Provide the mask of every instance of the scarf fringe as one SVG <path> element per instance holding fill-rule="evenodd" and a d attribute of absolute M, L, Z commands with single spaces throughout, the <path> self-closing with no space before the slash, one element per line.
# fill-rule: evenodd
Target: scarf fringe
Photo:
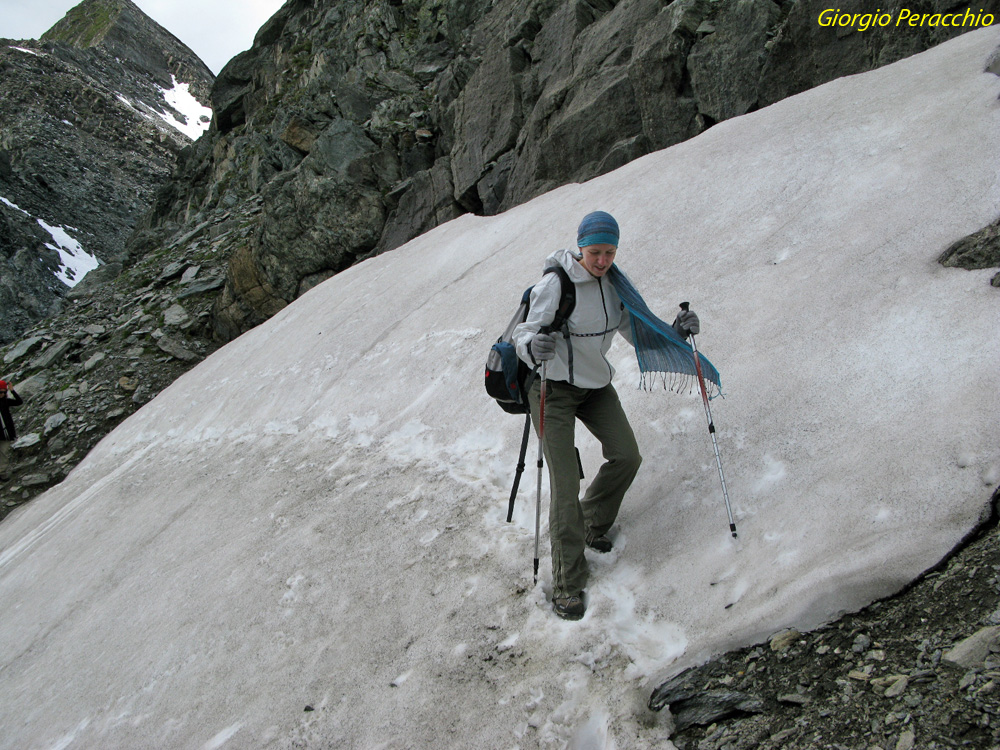
<path fill-rule="evenodd" d="M 697 376 L 684 373 L 650 371 L 640 373 L 640 381 L 638 389 L 651 393 L 659 383 L 662 389 L 682 395 L 686 392 L 690 396 L 700 391 Z M 710 401 L 720 397 L 726 398 L 721 388 L 711 381 L 706 381 L 706 391 Z"/>

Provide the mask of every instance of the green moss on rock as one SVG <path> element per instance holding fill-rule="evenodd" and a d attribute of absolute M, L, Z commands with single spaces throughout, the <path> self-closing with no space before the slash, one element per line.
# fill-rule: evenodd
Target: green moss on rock
<path fill-rule="evenodd" d="M 96 46 L 102 41 L 107 33 L 114 25 L 126 4 L 121 0 L 86 0 L 73 8 L 58 22 L 41 36 L 41 40 L 46 41 L 62 42 L 80 48 Z"/>

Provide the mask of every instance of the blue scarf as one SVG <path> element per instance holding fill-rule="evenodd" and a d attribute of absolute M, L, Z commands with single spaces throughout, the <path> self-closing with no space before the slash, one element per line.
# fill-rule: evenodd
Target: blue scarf
<path fill-rule="evenodd" d="M 642 374 L 642 387 L 647 388 L 659 377 L 665 386 L 675 391 L 694 384 L 697 374 L 692 346 L 680 337 L 672 327 L 654 315 L 628 278 L 616 265 L 612 265 L 608 273 L 611 282 L 630 315 L 632 337 L 639 367 Z M 720 373 L 700 351 L 698 355 L 706 387 L 711 395 L 721 395 Z"/>

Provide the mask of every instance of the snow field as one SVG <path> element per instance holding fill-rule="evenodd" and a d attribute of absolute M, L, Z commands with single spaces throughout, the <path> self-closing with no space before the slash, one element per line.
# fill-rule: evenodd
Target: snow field
<path fill-rule="evenodd" d="M 874 73 L 843 79 L 737 120 L 583 185 L 566 186 L 495 218 L 463 217 L 325 282 L 179 379 L 103 441 L 65 482 L 0 523 L 0 633 L 13 647 L 0 664 L 10 697 L 0 708 L 1 746 L 346 747 L 667 748 L 668 714 L 649 714 L 645 701 L 658 682 L 729 647 L 758 641 L 786 627 L 810 627 L 892 592 L 936 561 L 974 525 L 999 473 L 997 294 L 983 273 L 939 268 L 934 259 L 949 243 L 993 221 L 1000 196 L 1000 79 L 980 71 L 1000 32 L 990 27 Z M 618 388 L 645 460 L 622 509 L 611 554 L 592 554 L 588 614 L 575 624 L 551 615 L 548 537 L 544 536 L 538 586 L 532 586 L 535 488 L 532 441 L 513 523 L 503 521 L 523 423 L 492 404 L 479 384 L 487 351 L 550 250 L 571 242 L 578 218 L 597 207 L 613 213 L 623 229 L 619 260 L 654 310 L 667 320 L 683 300 L 703 319 L 699 347 L 720 368 L 725 396 L 712 406 L 739 537 L 732 539 L 699 394 L 640 390 L 631 352 L 623 342 L 611 350 Z M 581 430 L 578 440 L 588 478 L 601 462 L 597 444 Z"/>

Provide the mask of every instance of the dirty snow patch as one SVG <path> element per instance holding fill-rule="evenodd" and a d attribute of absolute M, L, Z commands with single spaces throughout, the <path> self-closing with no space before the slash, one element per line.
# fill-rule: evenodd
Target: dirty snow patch
<path fill-rule="evenodd" d="M 172 76 L 173 88 L 169 90 L 161 89 L 167 103 L 174 109 L 181 114 L 184 119 L 179 121 L 176 117 L 160 113 L 160 116 L 169 124 L 194 141 L 209 128 L 213 114 L 211 108 L 203 106 L 190 92 L 190 84 L 177 82 L 176 77 Z"/>

